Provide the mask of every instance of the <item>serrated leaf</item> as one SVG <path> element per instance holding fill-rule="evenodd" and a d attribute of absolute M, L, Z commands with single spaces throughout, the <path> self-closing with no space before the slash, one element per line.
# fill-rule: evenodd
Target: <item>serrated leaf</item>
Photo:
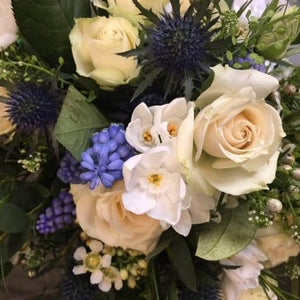
<path fill-rule="evenodd" d="M 137 0 L 132 0 L 136 7 L 140 10 L 141 14 L 147 17 L 149 21 L 151 21 L 153 24 L 158 25 L 160 22 L 160 20 L 158 16 L 154 13 L 153 13 L 151 9 L 149 10 L 148 10 L 141 5 Z"/>
<path fill-rule="evenodd" d="M 24 210 L 14 204 L 10 203 L 6 203 L 0 207 L 0 231 L 11 233 L 18 233 L 24 231 L 25 228 L 28 227 L 29 222 L 29 218 L 26 214 Z"/>
<path fill-rule="evenodd" d="M 241 201 L 238 207 L 230 209 L 225 209 L 220 210 L 222 218 L 221 223 L 215 223 L 211 222 L 201 226 L 201 231 L 199 235 L 197 248 L 196 252 L 196 256 L 206 260 L 214 261 L 230 257 L 243 249 L 252 241 L 257 228 L 248 221 L 248 203 L 245 201 Z"/>
<path fill-rule="evenodd" d="M 196 276 L 193 262 L 191 256 L 190 251 L 183 237 L 177 234 L 176 235 L 171 245 L 167 250 L 168 255 L 171 261 L 178 273 L 183 283 L 191 290 L 196 291 Z"/>
<path fill-rule="evenodd" d="M 89 0 L 12 0 L 12 2 L 14 13 L 20 32 L 29 43 L 44 60 L 53 66 L 58 66 L 58 57 L 63 57 L 66 64 L 65 66 L 69 69 L 73 68 L 73 61 L 69 39 L 69 34 L 74 24 L 75 18 L 84 17 L 89 17 L 91 14 Z"/>
<path fill-rule="evenodd" d="M 70 86 L 57 122 L 54 131 L 54 135 L 58 141 L 60 143 L 70 152 L 71 152 L 76 159 L 80 160 L 81 154 L 83 152 L 88 148 L 91 136 L 95 130 L 103 128 L 110 124 L 107 120 L 93 104 L 89 104 L 84 96 L 76 89 L 72 86 Z"/>

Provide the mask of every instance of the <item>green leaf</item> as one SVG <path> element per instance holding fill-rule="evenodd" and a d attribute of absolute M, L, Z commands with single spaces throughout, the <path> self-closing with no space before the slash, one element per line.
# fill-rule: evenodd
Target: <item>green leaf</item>
<path fill-rule="evenodd" d="M 77 90 L 72 86 L 70 86 L 62 108 L 61 112 L 54 130 L 54 134 L 56 138 L 66 149 L 72 153 L 74 157 L 80 160 L 81 154 L 83 152 L 88 148 L 91 137 L 96 128 L 100 129 L 109 125 L 109 123 L 106 119 L 94 105 L 87 102 L 85 97 Z"/>
<path fill-rule="evenodd" d="M 3 263 L 9 260 L 17 251 L 21 249 L 25 242 L 28 238 L 29 234 L 29 225 L 28 227 L 23 229 L 25 230 L 19 233 L 13 233 L 8 235 L 5 239 L 0 245 L 0 261 Z"/>
<path fill-rule="evenodd" d="M 213 261 L 223 259 L 231 256 L 245 248 L 252 240 L 256 231 L 256 227 L 248 221 L 248 203 L 245 201 L 241 201 L 238 207 L 230 209 L 223 208 L 220 211 L 222 218 L 221 223 L 214 223 L 212 222 L 202 225 L 198 240 L 196 255 L 197 256 L 203 259 Z"/>
<path fill-rule="evenodd" d="M 158 244 L 154 250 L 150 253 L 147 255 L 147 259 L 150 259 L 156 256 L 168 247 L 172 241 L 173 237 L 173 233 L 171 229 L 170 229 L 166 231 L 161 235 L 161 236 Z"/>
<path fill-rule="evenodd" d="M 149 10 L 148 10 L 141 5 L 138 0 L 132 0 L 136 7 L 140 10 L 141 14 L 147 17 L 149 21 L 151 21 L 153 24 L 158 25 L 160 22 L 160 20 L 158 16 L 154 13 L 153 13 L 151 9 Z"/>
<path fill-rule="evenodd" d="M 58 57 L 63 57 L 64 60 L 68 69 L 72 69 L 73 65 L 73 61 L 69 39 L 69 33 L 73 27 L 75 18 L 84 17 L 90 17 L 91 13 L 89 0 L 13 0 L 12 2 L 14 13 L 20 32 L 29 43 L 44 60 L 53 66 L 58 66 Z"/>
<path fill-rule="evenodd" d="M 186 286 L 191 290 L 196 291 L 196 278 L 194 266 L 191 256 L 190 251 L 183 237 L 177 234 L 176 235 L 171 245 L 167 250 L 168 255 L 171 261 L 178 273 L 181 279 Z"/>
<path fill-rule="evenodd" d="M 18 233 L 22 231 L 27 227 L 29 223 L 29 219 L 25 212 L 20 208 L 14 204 L 10 203 L 5 203 L 0 209 L 0 230 L 4 232 L 13 233 Z"/>

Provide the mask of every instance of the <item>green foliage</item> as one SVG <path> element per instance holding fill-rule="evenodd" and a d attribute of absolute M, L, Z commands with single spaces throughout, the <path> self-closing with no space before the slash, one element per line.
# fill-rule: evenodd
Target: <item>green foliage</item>
<path fill-rule="evenodd" d="M 85 151 L 88 146 L 91 137 L 96 128 L 100 129 L 109 125 L 109 123 L 94 105 L 88 103 L 82 94 L 72 86 L 69 89 L 66 97 L 59 117 L 55 127 L 54 134 L 57 140 L 70 152 L 78 159 L 81 157 L 81 153 Z"/>
<path fill-rule="evenodd" d="M 196 290 L 196 278 L 194 266 L 189 248 L 183 237 L 177 234 L 176 234 L 170 246 L 167 250 L 168 255 L 171 261 L 179 275 L 184 284 L 190 289 L 194 291 Z"/>
<path fill-rule="evenodd" d="M 0 209 L 0 230 L 5 232 L 12 233 L 18 233 L 22 231 L 27 227 L 29 223 L 29 219 L 24 210 L 23 210 L 14 204 L 10 203 L 5 203 Z"/>
<path fill-rule="evenodd" d="M 200 258 L 213 261 L 223 259 L 231 256 L 245 248 L 252 240 L 256 231 L 256 227 L 249 222 L 248 221 L 248 204 L 241 200 L 238 207 L 229 209 L 224 208 L 220 210 L 222 218 L 221 222 L 219 223 L 210 222 L 201 226 L 201 230 L 199 234 L 198 243 L 196 254 Z"/>
<path fill-rule="evenodd" d="M 37 1 L 31 0 L 13 0 L 12 3 L 15 17 L 19 28 L 23 36 L 43 59 L 53 66 L 58 66 L 58 57 L 63 57 L 67 69 L 72 70 L 74 67 L 69 38 L 69 34 L 74 24 L 75 18 L 84 17 L 90 17 L 90 7 L 89 0 L 41 0 Z"/>

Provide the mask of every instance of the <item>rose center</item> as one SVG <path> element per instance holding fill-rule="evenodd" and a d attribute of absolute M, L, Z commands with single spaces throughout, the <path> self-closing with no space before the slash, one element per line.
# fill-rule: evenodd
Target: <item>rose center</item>
<path fill-rule="evenodd" d="M 98 254 L 94 253 L 89 253 L 85 259 L 85 265 L 87 269 L 93 271 L 99 268 L 100 264 L 100 258 Z"/>

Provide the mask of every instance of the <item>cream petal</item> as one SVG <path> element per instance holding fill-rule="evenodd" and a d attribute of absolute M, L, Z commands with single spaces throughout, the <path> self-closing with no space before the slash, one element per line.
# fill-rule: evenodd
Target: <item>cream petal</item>
<path fill-rule="evenodd" d="M 103 292 L 107 292 L 111 289 L 112 285 L 112 284 L 109 278 L 105 277 L 104 278 L 98 285 L 99 289 L 103 291 Z"/>
<path fill-rule="evenodd" d="M 110 266 L 111 264 L 111 259 L 112 259 L 111 255 L 107 254 L 106 254 L 104 255 L 103 255 L 101 259 L 102 264 L 103 265 L 101 266 L 106 268 Z"/>
<path fill-rule="evenodd" d="M 103 244 L 99 241 L 95 240 L 91 240 L 93 241 L 89 241 L 88 245 L 90 249 L 94 252 L 95 252 L 99 253 L 103 248 Z"/>
<path fill-rule="evenodd" d="M 83 265 L 76 265 L 78 266 L 74 266 L 72 270 L 72 272 L 76 275 L 84 274 L 88 271 L 86 269 Z"/>
<path fill-rule="evenodd" d="M 192 225 L 191 217 L 190 214 L 188 210 L 184 210 L 181 212 L 181 216 L 179 220 L 176 224 L 172 226 L 175 231 L 180 234 L 184 236 L 187 236 L 189 233 L 191 229 Z"/>
<path fill-rule="evenodd" d="M 73 255 L 74 259 L 78 261 L 80 261 L 84 260 L 87 254 L 86 249 L 84 247 L 80 247 L 76 249 Z"/>
<path fill-rule="evenodd" d="M 222 95 L 226 93 L 230 93 L 241 89 L 245 87 L 251 87 L 253 88 L 257 98 L 264 98 L 272 92 L 276 90 L 279 86 L 278 80 L 272 76 L 252 69 L 248 70 L 237 70 L 232 68 L 227 65 L 224 67 L 220 64 L 212 68 L 214 74 L 214 78 L 212 83 L 209 88 L 202 93 L 196 100 L 196 107 L 203 107 L 210 103 Z"/>
<path fill-rule="evenodd" d="M 203 175 L 209 183 L 219 190 L 226 193 L 237 196 L 255 191 L 262 189 L 268 189 L 267 184 L 271 183 L 274 180 L 277 166 L 278 152 L 276 152 L 270 160 L 256 172 L 248 172 L 242 168 L 228 169 L 214 169 L 212 166 L 213 162 L 213 158 L 207 156 L 201 159 L 200 165 Z"/>
<path fill-rule="evenodd" d="M 136 189 L 123 193 L 123 203 L 125 208 L 130 211 L 134 213 L 139 215 L 142 214 L 147 213 L 155 207 L 157 200 L 156 200 L 154 195 L 151 195 L 146 191 L 138 187 L 134 188 Z"/>
<path fill-rule="evenodd" d="M 103 274 L 101 270 L 97 270 L 93 272 L 92 273 L 90 277 L 90 283 L 93 284 L 98 284 L 102 281 L 103 277 Z"/>

